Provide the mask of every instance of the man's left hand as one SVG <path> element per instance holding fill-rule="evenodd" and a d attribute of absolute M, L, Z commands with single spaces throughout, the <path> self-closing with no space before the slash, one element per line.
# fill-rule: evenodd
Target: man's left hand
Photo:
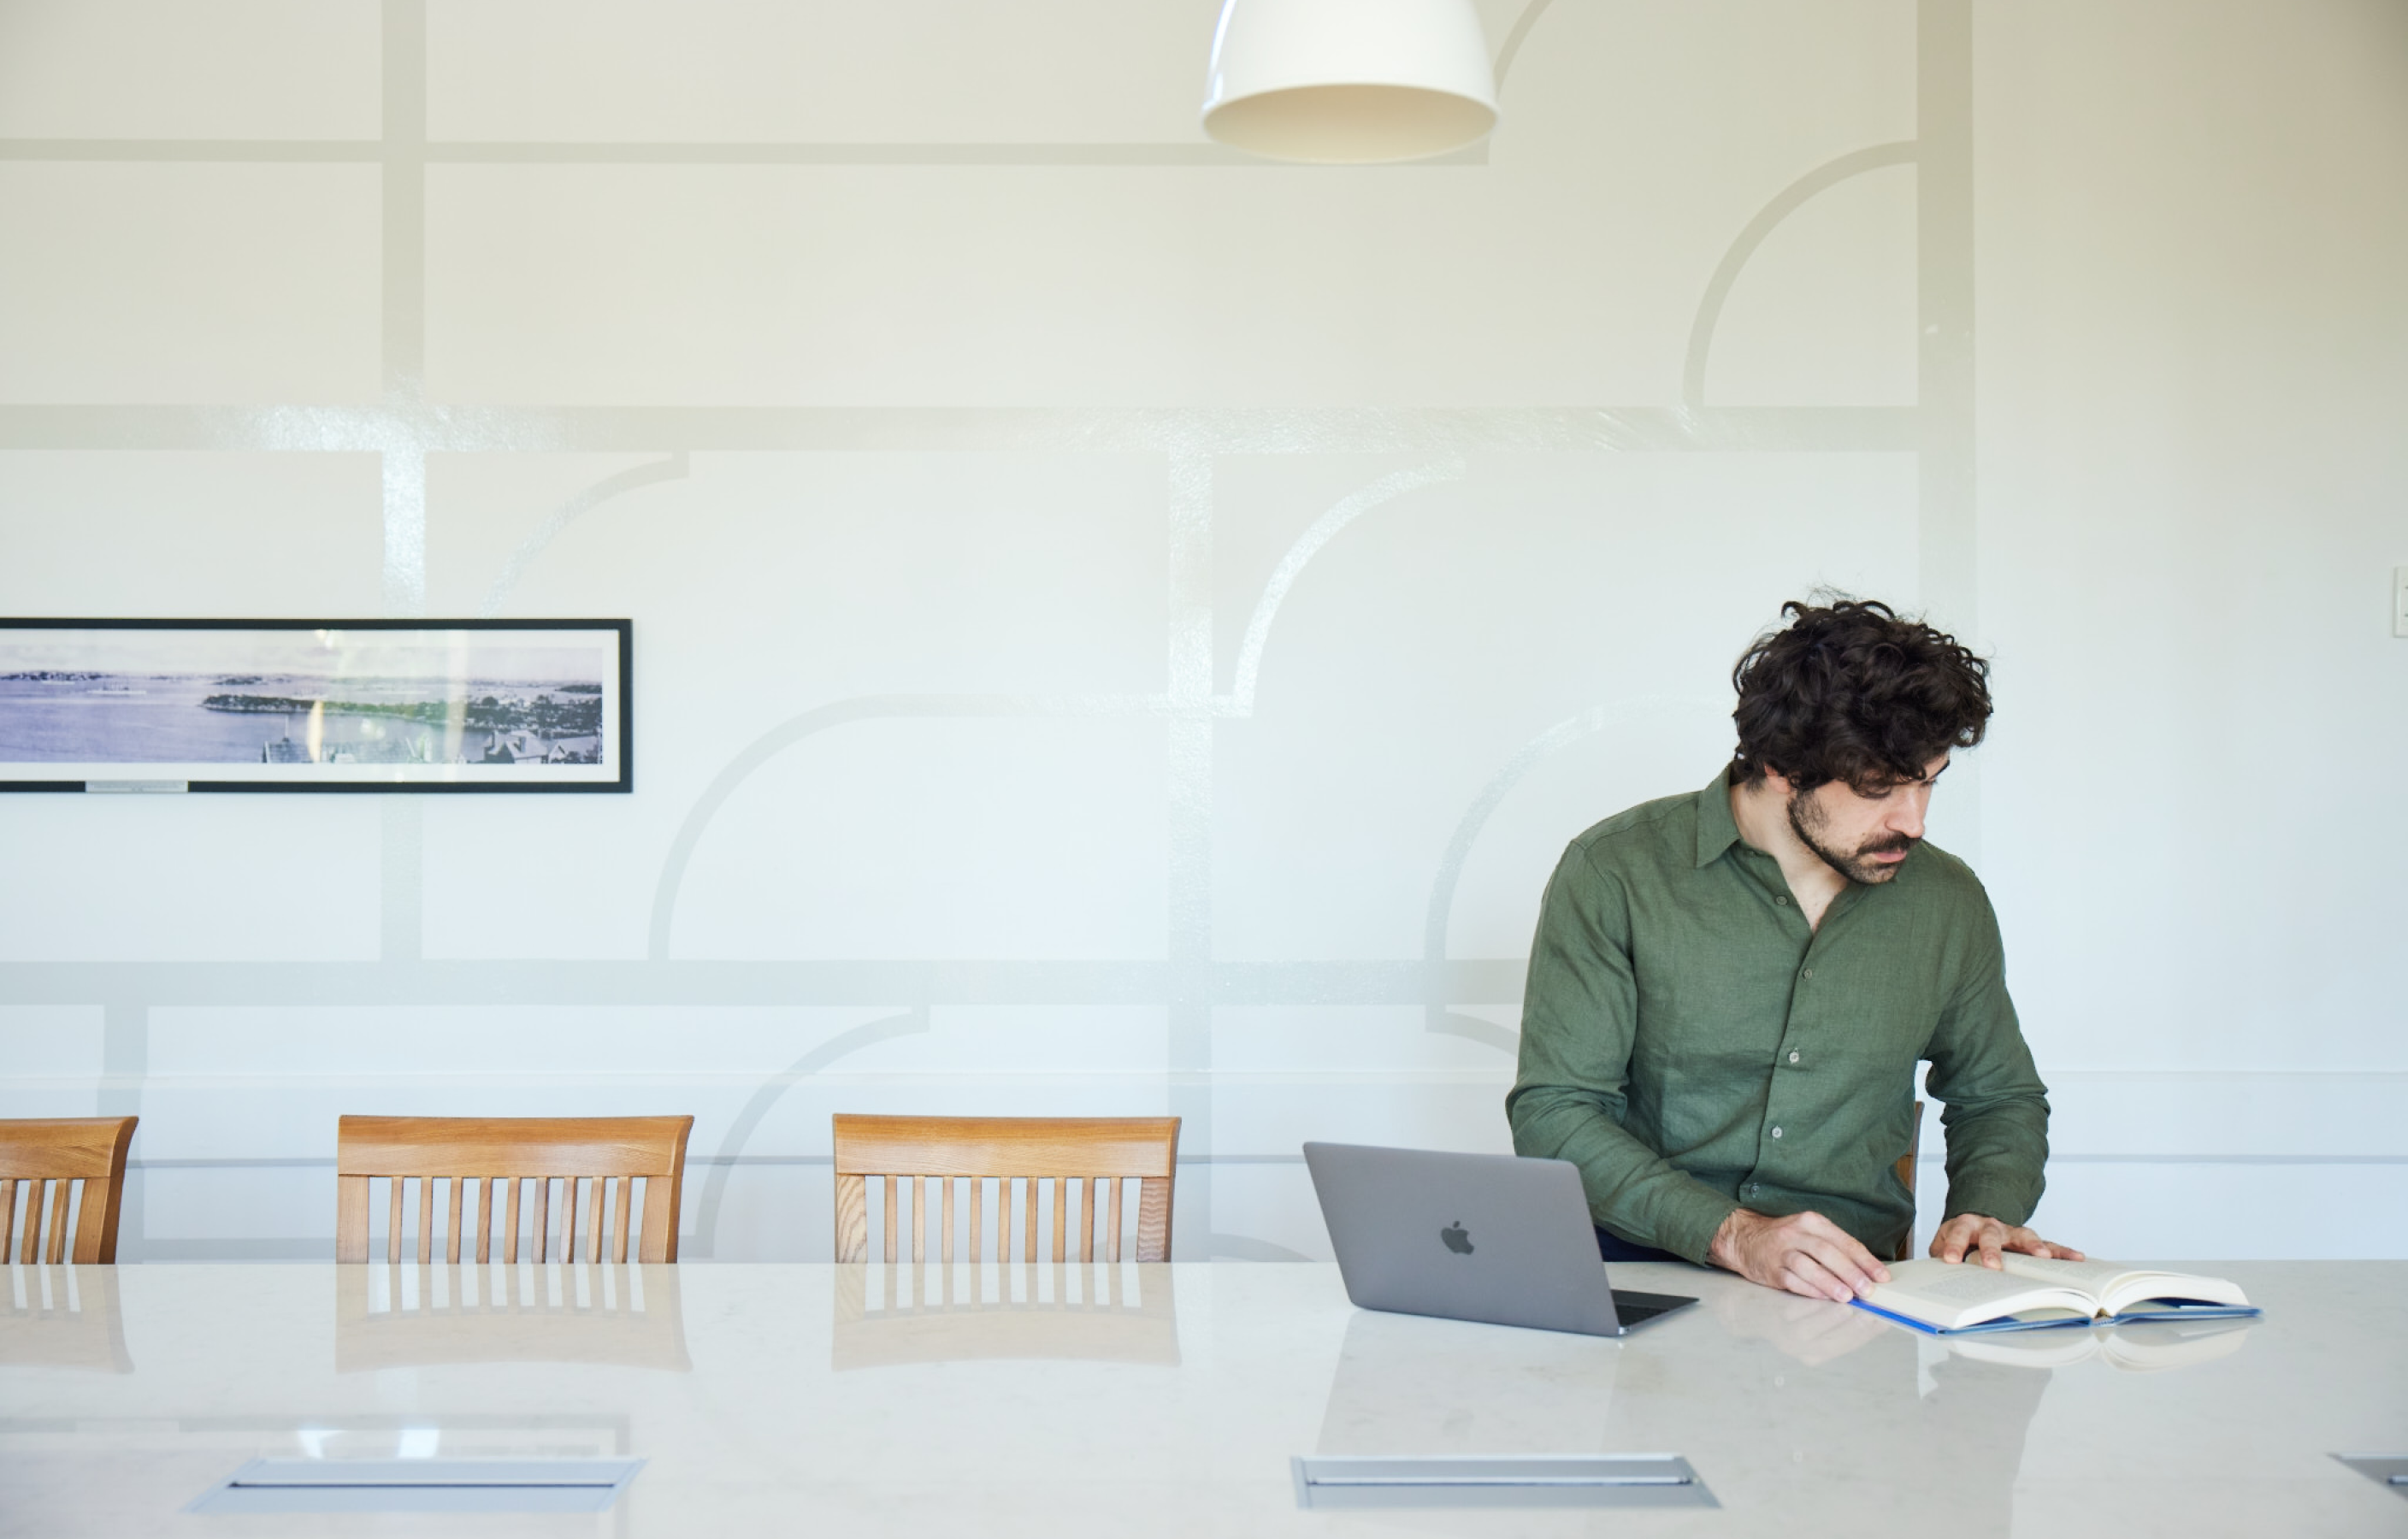
<path fill-rule="evenodd" d="M 1959 1214 L 1942 1224 L 1932 1240 L 1928 1254 L 1951 1264 L 1970 1260 L 1995 1271 L 2002 1268 L 2002 1252 L 2011 1251 L 2065 1261 L 2085 1261 L 2084 1252 L 2042 1239 L 2029 1228 L 2009 1225 L 1982 1214 Z"/>

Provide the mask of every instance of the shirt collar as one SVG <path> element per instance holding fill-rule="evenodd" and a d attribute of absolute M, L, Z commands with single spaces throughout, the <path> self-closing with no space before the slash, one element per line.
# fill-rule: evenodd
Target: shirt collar
<path fill-rule="evenodd" d="M 1726 767 L 1697 796 L 1697 866 L 1701 868 L 1711 863 L 1741 839 L 1731 809 L 1729 771 Z"/>

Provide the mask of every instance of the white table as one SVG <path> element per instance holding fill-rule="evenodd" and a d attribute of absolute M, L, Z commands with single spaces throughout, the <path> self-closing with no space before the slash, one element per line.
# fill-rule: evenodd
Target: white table
<path fill-rule="evenodd" d="M 1623 1286 L 1702 1295 L 1705 1303 L 1619 1342 L 1353 1311 L 1330 1266 L 1262 1264 L 985 1269 L 914 1270 L 762 1265 L 402 1268 L 271 1265 L 8 1268 L 11 1307 L 0 1310 L 0 1532 L 36 1534 L 710 1534 L 1446 1533 L 1736 1535 L 2398 1534 L 2408 1532 L 2408 1501 L 2331 1460 L 2332 1452 L 2408 1453 L 2408 1263 L 2221 1263 L 2270 1313 L 2235 1338 L 2194 1345 L 2205 1360 L 2149 1373 L 2094 1357 L 2048 1368 L 1979 1361 L 1864 1315 L 1674 1266 L 1616 1268 Z M 635 1455 L 650 1461 L 613 1510 L 599 1515 L 396 1517 L 193 1516 L 182 1507 L 254 1455 Z M 1708 1510 L 1322 1512 L 1298 1508 L 1291 1455 L 1605 1451 L 1684 1454 L 1720 1504 Z"/>

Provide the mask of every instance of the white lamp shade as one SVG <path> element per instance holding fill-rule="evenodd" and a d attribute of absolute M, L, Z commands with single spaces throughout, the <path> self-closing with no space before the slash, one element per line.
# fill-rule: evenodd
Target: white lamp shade
<path fill-rule="evenodd" d="M 1471 143 L 1491 130 L 1499 119 L 1485 39 L 1470 0 L 1226 0 L 1215 36 L 1201 121 L 1207 134 L 1219 142 L 1269 157 L 1321 163 L 1381 163 L 1424 158 Z"/>

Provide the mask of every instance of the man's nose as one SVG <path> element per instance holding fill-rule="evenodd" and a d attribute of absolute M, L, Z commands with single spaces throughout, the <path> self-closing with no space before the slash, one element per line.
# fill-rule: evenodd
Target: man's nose
<path fill-rule="evenodd" d="M 1912 789 L 1901 800 L 1900 805 L 1885 822 L 1887 828 L 1911 839 L 1919 839 L 1923 837 L 1930 793 L 1928 787 Z"/>

